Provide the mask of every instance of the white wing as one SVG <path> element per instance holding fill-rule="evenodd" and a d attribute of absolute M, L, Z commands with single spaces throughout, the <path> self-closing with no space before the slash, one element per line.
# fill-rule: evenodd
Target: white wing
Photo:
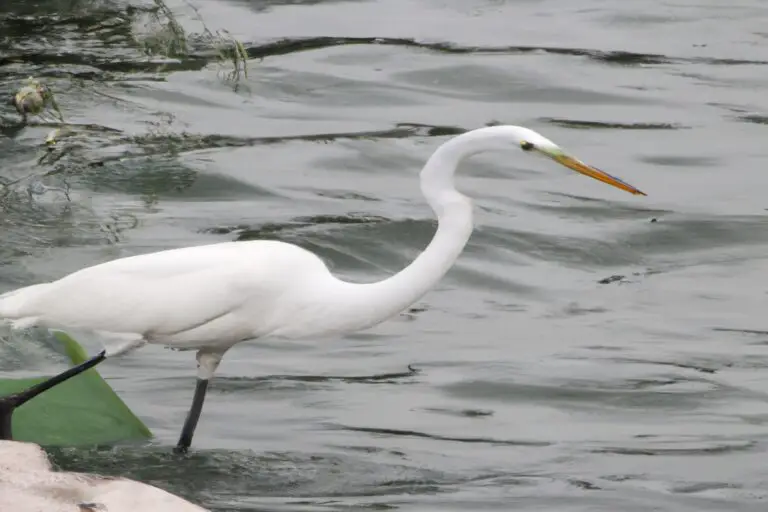
<path fill-rule="evenodd" d="M 308 276 L 329 275 L 327 268 L 315 255 L 296 246 L 279 242 L 256 241 L 218 244 L 165 251 L 115 260 L 78 271 L 54 282 L 27 287 L 0 296 L 0 316 L 20 324 L 140 335 L 148 339 L 160 341 L 186 337 L 188 342 L 216 337 L 220 343 L 241 341 L 247 337 L 255 337 L 270 329 L 269 322 L 282 296 L 291 291 L 292 283 L 301 282 L 301 273 Z"/>

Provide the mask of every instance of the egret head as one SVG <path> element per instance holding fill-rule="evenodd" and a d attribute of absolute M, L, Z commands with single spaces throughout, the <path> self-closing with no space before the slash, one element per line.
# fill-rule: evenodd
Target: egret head
<path fill-rule="evenodd" d="M 523 129 L 523 131 L 518 131 L 516 135 L 521 149 L 526 152 L 537 153 L 545 156 L 574 171 L 633 194 L 646 196 L 646 194 L 633 186 L 601 170 L 587 164 L 568 154 L 553 142 L 539 134 L 531 130 Z"/>

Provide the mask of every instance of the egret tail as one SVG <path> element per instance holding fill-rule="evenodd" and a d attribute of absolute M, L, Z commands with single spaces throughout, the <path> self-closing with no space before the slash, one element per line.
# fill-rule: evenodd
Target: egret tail
<path fill-rule="evenodd" d="M 95 366 L 106 359 L 106 352 L 102 351 L 96 356 L 55 376 L 48 379 L 25 390 L 17 393 L 0 398 L 0 439 L 5 440 L 12 440 L 12 416 L 16 409 L 35 397 L 57 385 Z"/>
<path fill-rule="evenodd" d="M 0 318 L 9 320 L 15 323 L 20 321 L 25 324 L 24 320 L 32 316 L 26 309 L 28 304 L 44 294 L 50 289 L 50 283 L 41 283 L 0 294 Z"/>

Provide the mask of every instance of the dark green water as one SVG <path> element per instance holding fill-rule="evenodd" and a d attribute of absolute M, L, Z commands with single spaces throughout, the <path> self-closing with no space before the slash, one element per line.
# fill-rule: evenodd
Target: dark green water
<path fill-rule="evenodd" d="M 167 488 L 216 511 L 454 510 L 585 511 L 764 511 L 768 490 L 768 341 L 764 279 L 768 272 L 767 161 L 768 8 L 757 0 L 736 2 L 427 0 L 322 1 L 194 0 L 209 29 L 227 28 L 249 53 L 249 76 L 236 87 L 221 79 L 213 51 L 193 43 L 188 57 L 173 61 L 145 57 L 138 42 L 150 3 L 7 0 L 0 5 L 0 94 L 8 98 L 28 75 L 42 78 L 52 87 L 68 121 L 82 125 L 57 162 L 38 164 L 50 125 L 21 127 L 11 106 L 1 109 L 0 180 L 10 184 L 0 204 L 0 290 L 38 282 L 117 256 L 218 241 L 271 237 L 300 244 L 325 256 L 339 275 L 358 280 L 379 278 L 401 269 L 426 245 L 436 225 L 418 190 L 417 172 L 433 150 L 451 134 L 495 122 L 533 127 L 581 158 L 646 190 L 648 198 L 630 196 L 518 153 L 480 155 L 461 169 L 460 188 L 477 200 L 477 229 L 455 269 L 412 312 L 372 330 L 323 344 L 266 342 L 239 346 L 227 355 L 209 397 L 190 458 L 181 463 L 170 454 L 195 385 L 193 355 L 151 347 L 103 365 L 100 371 L 157 436 L 153 445 L 96 451 L 66 450 L 53 454 L 60 466 L 130 476 Z M 16 374 L 61 368 L 61 361 L 42 339 L 17 336 L 4 341 L 2 370 Z M 202 30 L 188 4 L 170 2 L 179 21 L 190 33 Z M 411 363 L 419 373 L 375 379 L 374 375 L 404 372 Z"/>

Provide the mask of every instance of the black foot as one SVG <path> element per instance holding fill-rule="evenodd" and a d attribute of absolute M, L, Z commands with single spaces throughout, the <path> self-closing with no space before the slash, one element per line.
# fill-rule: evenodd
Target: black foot
<path fill-rule="evenodd" d="M 184 446 L 180 444 L 176 444 L 178 445 L 173 448 L 173 453 L 179 455 L 187 455 L 189 450 L 189 446 Z"/>

